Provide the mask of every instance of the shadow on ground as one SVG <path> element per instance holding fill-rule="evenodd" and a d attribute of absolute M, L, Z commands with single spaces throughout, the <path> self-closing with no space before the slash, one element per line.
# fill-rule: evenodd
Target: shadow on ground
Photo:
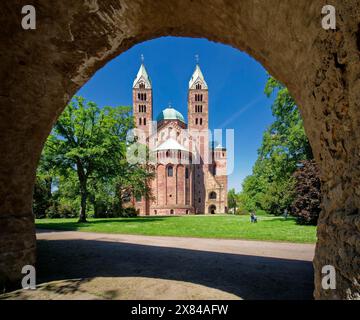
<path fill-rule="evenodd" d="M 66 279 L 79 279 L 98 277 L 138 277 L 173 280 L 197 284 L 231 293 L 243 299 L 312 299 L 313 285 L 313 268 L 311 262 L 233 254 L 201 251 L 175 248 L 170 248 L 123 243 L 114 241 L 80 240 L 38 240 L 37 283 Z"/>

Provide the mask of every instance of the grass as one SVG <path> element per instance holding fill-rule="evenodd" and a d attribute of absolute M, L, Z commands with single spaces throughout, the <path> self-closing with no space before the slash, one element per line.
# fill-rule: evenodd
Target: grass
<path fill-rule="evenodd" d="M 258 224 L 251 224 L 248 216 L 218 215 L 216 216 L 190 216 L 156 217 L 120 218 L 106 219 L 88 219 L 88 223 L 78 224 L 76 219 L 36 219 L 36 228 L 63 230 L 109 233 L 161 236 L 196 237 L 205 238 L 240 239 L 272 241 L 280 241 L 302 243 L 314 243 L 316 240 L 316 226 L 305 226 L 297 225 L 293 217 L 286 220 L 282 217 L 277 217 L 269 215 L 264 215 L 258 216 Z"/>

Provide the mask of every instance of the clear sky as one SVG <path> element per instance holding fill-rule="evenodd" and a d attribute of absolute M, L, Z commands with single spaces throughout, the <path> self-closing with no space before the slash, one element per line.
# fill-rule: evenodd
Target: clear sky
<path fill-rule="evenodd" d="M 229 188 L 234 188 L 239 191 L 243 180 L 247 175 L 251 174 L 252 168 L 257 157 L 257 150 L 260 146 L 263 132 L 273 121 L 270 108 L 273 99 L 267 98 L 263 92 L 267 77 L 267 72 L 257 61 L 248 55 L 234 48 L 202 39 L 164 37 L 138 44 L 111 61 L 101 69 L 81 88 L 77 94 L 95 102 L 100 106 L 132 106 L 132 86 L 141 62 L 140 55 L 144 55 L 146 68 L 152 81 L 153 89 L 154 119 L 171 102 L 172 106 L 182 113 L 187 120 L 187 99 L 188 83 L 195 67 L 195 54 L 199 55 L 200 65 L 209 89 L 209 119 L 210 129 L 234 129 L 235 137 L 235 165 L 234 172 L 229 177 Z"/>

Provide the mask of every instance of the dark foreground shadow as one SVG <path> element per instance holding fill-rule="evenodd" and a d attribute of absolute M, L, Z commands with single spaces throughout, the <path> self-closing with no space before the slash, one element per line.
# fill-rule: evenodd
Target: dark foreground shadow
<path fill-rule="evenodd" d="M 37 284 L 56 280 L 97 277 L 145 277 L 183 281 L 206 286 L 234 294 L 244 299 L 312 299 L 313 287 L 313 268 L 311 262 L 212 252 L 131 244 L 117 242 L 90 240 L 38 240 Z"/>

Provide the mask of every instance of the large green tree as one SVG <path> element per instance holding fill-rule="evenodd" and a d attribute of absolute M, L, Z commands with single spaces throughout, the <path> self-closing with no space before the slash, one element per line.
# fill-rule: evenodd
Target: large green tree
<path fill-rule="evenodd" d="M 79 222 L 86 222 L 87 204 L 90 196 L 93 203 L 97 193 L 107 193 L 114 196 L 124 188 L 143 193 L 147 191 L 146 180 L 151 175 L 146 168 L 142 166 L 129 164 L 126 160 L 126 151 L 127 145 L 126 138 L 128 131 L 134 127 L 134 123 L 129 107 L 109 107 L 99 108 L 94 102 L 86 101 L 83 97 L 76 96 L 69 104 L 56 123 L 46 143 L 42 157 L 42 163 L 46 163 L 51 170 L 59 175 L 76 183 L 80 199 L 80 205 Z M 115 185 L 118 189 L 111 188 Z"/>
<path fill-rule="evenodd" d="M 269 159 L 280 164 L 277 168 L 276 174 L 279 175 L 293 171 L 300 160 L 309 159 L 313 158 L 311 146 L 305 132 L 301 115 L 299 110 L 295 102 L 287 88 L 278 81 L 272 77 L 269 77 L 265 89 L 265 94 L 269 97 L 274 94 L 276 94 L 275 100 L 271 107 L 272 114 L 275 119 L 272 124 L 264 134 L 262 144 L 259 150 L 259 159 Z"/>
<path fill-rule="evenodd" d="M 297 167 L 298 163 L 303 160 L 312 159 L 312 151 L 304 129 L 303 122 L 298 108 L 288 89 L 273 77 L 269 77 L 265 89 L 265 94 L 269 97 L 276 94 L 275 100 L 271 107 L 272 113 L 274 117 L 274 121 L 264 133 L 261 146 L 258 151 L 258 157 L 253 169 L 252 175 L 248 176 L 244 181 L 242 198 L 245 199 L 245 205 L 249 210 L 253 210 L 257 208 L 262 209 L 275 214 L 280 214 L 291 205 L 294 197 L 295 182 L 292 176 Z"/>

